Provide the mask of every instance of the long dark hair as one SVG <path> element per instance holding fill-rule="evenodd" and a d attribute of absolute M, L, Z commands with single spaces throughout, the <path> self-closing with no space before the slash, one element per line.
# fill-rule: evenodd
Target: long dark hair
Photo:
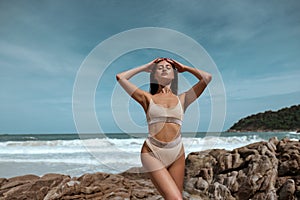
<path fill-rule="evenodd" d="M 154 76 L 155 76 L 156 68 L 157 67 L 156 64 L 154 68 L 150 74 L 150 87 L 149 92 L 153 95 L 157 93 L 159 87 L 159 83 L 158 85 L 157 81 Z M 172 66 L 174 73 L 174 78 L 171 83 L 171 89 L 173 94 L 177 95 L 178 91 L 178 73 L 175 67 L 172 63 L 170 63 Z"/>

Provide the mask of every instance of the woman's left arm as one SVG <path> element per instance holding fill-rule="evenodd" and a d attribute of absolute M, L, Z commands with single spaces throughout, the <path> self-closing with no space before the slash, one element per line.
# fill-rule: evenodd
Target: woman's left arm
<path fill-rule="evenodd" d="M 186 72 L 188 72 L 194 75 L 199 81 L 190 89 L 184 93 L 184 105 L 185 109 L 202 94 L 205 89 L 209 83 L 212 79 L 212 75 L 209 73 L 199 69 L 190 67 L 182 64 L 177 61 L 173 60 L 172 60 L 179 73 Z"/>

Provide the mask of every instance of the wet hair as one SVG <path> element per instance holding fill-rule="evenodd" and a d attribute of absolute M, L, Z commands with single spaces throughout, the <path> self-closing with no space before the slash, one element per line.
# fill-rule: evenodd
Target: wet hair
<path fill-rule="evenodd" d="M 152 71 L 150 75 L 150 87 L 149 92 L 153 95 L 157 93 L 159 87 L 159 83 L 158 85 L 156 78 L 155 80 L 155 75 L 157 64 Z M 173 94 L 177 95 L 178 91 L 178 73 L 175 67 L 172 63 L 170 63 L 173 69 L 174 73 L 174 78 L 171 83 L 171 89 Z"/>

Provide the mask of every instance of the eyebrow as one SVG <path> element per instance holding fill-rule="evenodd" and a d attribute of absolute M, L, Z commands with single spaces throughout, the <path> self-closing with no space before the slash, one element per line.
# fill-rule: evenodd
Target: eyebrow
<path fill-rule="evenodd" d="M 166 66 L 173 66 L 169 63 L 167 63 Z M 159 64 L 156 66 L 165 66 L 163 64 Z"/>

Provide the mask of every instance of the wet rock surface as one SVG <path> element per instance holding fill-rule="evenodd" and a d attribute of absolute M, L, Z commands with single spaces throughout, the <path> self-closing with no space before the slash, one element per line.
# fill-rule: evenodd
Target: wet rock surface
<path fill-rule="evenodd" d="M 221 150 L 209 150 L 200 152 L 196 152 L 189 154 L 186 160 L 185 188 L 187 198 L 200 199 L 209 199 L 248 200 L 271 200 L 276 199 L 285 200 L 300 199 L 300 145 L 299 141 L 292 141 L 285 139 L 278 141 L 277 138 L 272 138 L 267 142 L 260 142 L 251 144 L 244 147 L 238 148 L 231 151 Z"/>
<path fill-rule="evenodd" d="M 284 139 L 280 141 L 276 138 L 272 138 L 267 142 L 261 142 L 255 143 L 229 151 L 221 149 L 216 149 L 190 153 L 186 159 L 185 186 L 183 194 L 185 199 L 195 199 L 204 200 L 213 199 L 220 200 L 224 199 L 233 200 L 271 200 L 275 199 L 286 200 L 300 199 L 300 142 Z M 37 200 L 42 199 L 48 200 L 63 199 L 111 199 L 115 200 L 122 199 L 163 199 L 155 188 L 146 174 L 139 173 L 137 168 L 120 174 L 111 174 L 103 173 L 85 174 L 80 177 L 71 177 L 67 175 L 57 174 L 47 174 L 43 176 L 28 175 L 9 178 L 0 178 L 0 200 L 27 199 Z"/>
<path fill-rule="evenodd" d="M 117 174 L 96 173 L 94 174 L 85 174 L 80 177 L 74 177 L 58 174 L 46 174 L 45 176 L 39 177 L 32 175 L 21 176 L 10 179 L 0 179 L 1 186 L 0 189 L 0 199 L 10 200 L 17 199 L 32 199 L 30 200 L 39 199 L 49 200 L 68 199 L 94 199 L 92 200 L 114 199 L 116 200 L 121 199 L 161 199 L 161 196 L 160 196 L 151 182 L 148 178 L 142 175 L 138 175 L 130 176 L 129 173 Z"/>

